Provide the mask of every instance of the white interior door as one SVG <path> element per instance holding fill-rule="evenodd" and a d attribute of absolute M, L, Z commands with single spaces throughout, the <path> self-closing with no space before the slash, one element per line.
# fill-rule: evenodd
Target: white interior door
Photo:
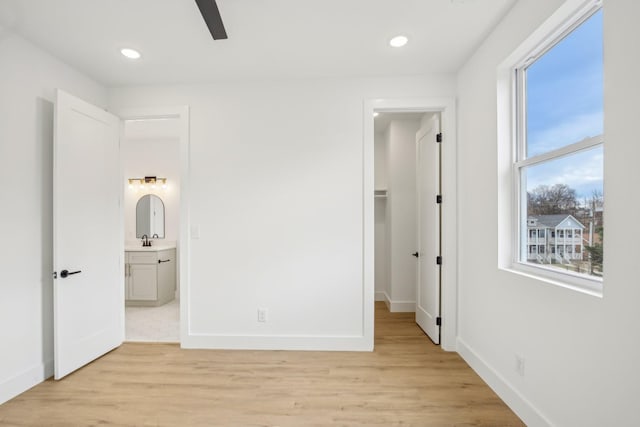
<path fill-rule="evenodd" d="M 440 254 L 440 205 L 437 201 L 437 197 L 440 193 L 440 166 L 441 162 L 440 143 L 436 142 L 440 127 L 438 114 L 435 115 L 423 125 L 416 135 L 417 173 L 418 239 L 418 263 L 416 301 L 416 322 L 436 344 L 440 344 L 440 266 L 436 261 Z"/>
<path fill-rule="evenodd" d="M 54 153 L 54 268 L 57 276 L 54 282 L 54 350 L 55 378 L 59 379 L 72 372 L 120 345 L 123 340 L 124 293 L 122 263 L 124 252 L 120 211 L 119 118 L 58 89 L 56 103 Z"/>

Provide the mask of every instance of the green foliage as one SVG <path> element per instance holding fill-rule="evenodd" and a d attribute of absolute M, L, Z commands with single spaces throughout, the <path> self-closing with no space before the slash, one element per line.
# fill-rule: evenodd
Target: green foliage
<path fill-rule="evenodd" d="M 595 231 L 600 237 L 600 242 L 594 244 L 593 246 L 585 245 L 585 248 L 589 254 L 591 262 L 592 270 L 596 267 L 601 271 L 603 270 L 603 246 L 601 242 L 603 241 L 603 234 L 604 230 L 602 226 L 598 226 Z"/>
<path fill-rule="evenodd" d="M 585 246 L 585 248 L 588 252 L 590 256 L 590 258 L 593 264 L 596 264 L 601 266 L 603 262 L 603 248 L 602 244 L 598 243 L 592 246 Z"/>

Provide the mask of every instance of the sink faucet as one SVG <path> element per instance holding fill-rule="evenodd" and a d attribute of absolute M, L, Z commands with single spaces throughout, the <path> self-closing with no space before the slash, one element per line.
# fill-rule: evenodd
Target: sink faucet
<path fill-rule="evenodd" d="M 152 240 L 154 238 L 159 238 L 159 235 L 156 233 L 155 232 L 152 236 Z"/>
<path fill-rule="evenodd" d="M 149 247 L 151 246 L 151 242 L 148 239 L 148 237 L 145 233 L 142 237 L 142 246 L 145 247 Z"/>

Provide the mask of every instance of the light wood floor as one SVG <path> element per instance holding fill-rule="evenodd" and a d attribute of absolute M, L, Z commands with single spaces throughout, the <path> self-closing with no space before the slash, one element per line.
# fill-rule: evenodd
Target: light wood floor
<path fill-rule="evenodd" d="M 175 344 L 150 344 L 128 343 L 59 382 L 49 380 L 0 406 L 0 426 L 76 426 L 99 425 L 182 426 L 358 426 L 407 426 L 519 426 L 524 425 L 509 409 L 456 354 L 444 352 L 430 342 L 413 321 L 413 313 L 388 313 L 384 304 L 376 305 L 376 339 L 374 352 L 314 352 L 181 350 Z"/>

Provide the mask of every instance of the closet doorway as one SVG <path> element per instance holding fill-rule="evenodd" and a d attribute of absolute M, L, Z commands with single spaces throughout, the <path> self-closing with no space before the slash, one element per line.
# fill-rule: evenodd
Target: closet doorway
<path fill-rule="evenodd" d="M 426 112 L 379 112 L 375 117 L 375 197 L 375 276 L 376 300 L 383 301 L 391 312 L 415 312 L 415 321 L 437 345 L 440 340 L 439 314 L 440 310 L 440 266 L 436 261 L 440 253 L 440 206 L 438 196 L 440 192 L 440 145 L 437 141 L 440 130 L 440 113 Z"/>
<path fill-rule="evenodd" d="M 457 222 L 455 100 L 448 98 L 413 98 L 409 99 L 378 99 L 365 101 L 365 154 L 365 193 L 373 196 L 364 202 L 365 220 L 365 294 L 374 301 L 383 301 L 391 312 L 414 312 L 416 322 L 435 344 L 441 344 L 444 350 L 455 350 L 457 321 Z M 365 305 L 365 325 L 373 324 L 373 301 Z"/>

